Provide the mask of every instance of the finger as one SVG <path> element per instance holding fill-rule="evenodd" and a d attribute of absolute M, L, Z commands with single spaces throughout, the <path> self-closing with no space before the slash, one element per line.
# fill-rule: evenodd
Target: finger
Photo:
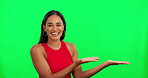
<path fill-rule="evenodd" d="M 131 64 L 128 62 L 122 62 L 125 64 Z"/>
<path fill-rule="evenodd" d="M 93 61 L 97 62 L 98 61 L 94 59 L 90 59 L 86 58 L 81 60 L 83 61 L 81 62 L 95 62 Z"/>
<path fill-rule="evenodd" d="M 101 58 L 96 57 L 89 57 L 87 58 L 83 58 L 83 60 L 97 60 Z"/>
<path fill-rule="evenodd" d="M 85 63 L 88 62 L 97 62 L 98 60 L 97 61 L 98 57 L 90 57 L 88 58 L 84 58 L 80 60 Z"/>
<path fill-rule="evenodd" d="M 95 57 L 92 58 L 96 59 L 100 59 L 101 58 Z"/>
<path fill-rule="evenodd" d="M 128 62 L 123 62 L 119 61 L 116 63 L 121 64 L 131 64 Z"/>
<path fill-rule="evenodd" d="M 92 58 L 86 58 L 89 60 L 98 60 L 98 58 L 94 57 L 90 57 Z"/>
<path fill-rule="evenodd" d="M 92 59 L 88 60 L 89 62 L 93 62 L 93 61 L 97 62 L 99 60 L 92 60 L 94 59 L 90 60 Z"/>
<path fill-rule="evenodd" d="M 95 57 L 90 57 L 89 58 L 95 59 L 99 59 L 101 58 Z"/>
<path fill-rule="evenodd" d="M 91 62 L 97 62 L 97 60 L 93 60 L 89 61 L 84 61 L 84 63 Z"/>

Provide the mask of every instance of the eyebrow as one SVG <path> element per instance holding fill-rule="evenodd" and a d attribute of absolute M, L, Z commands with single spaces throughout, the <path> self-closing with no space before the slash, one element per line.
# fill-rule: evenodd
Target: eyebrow
<path fill-rule="evenodd" d="M 57 22 L 56 24 L 61 24 L 61 22 Z M 48 23 L 46 24 L 53 24 L 50 22 Z"/>
<path fill-rule="evenodd" d="M 61 24 L 61 22 L 57 22 L 56 24 Z"/>
<path fill-rule="evenodd" d="M 53 24 L 50 22 L 48 23 L 46 24 Z"/>

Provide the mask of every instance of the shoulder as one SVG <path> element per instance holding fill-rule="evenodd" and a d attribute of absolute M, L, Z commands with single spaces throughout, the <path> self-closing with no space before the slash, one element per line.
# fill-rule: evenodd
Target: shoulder
<path fill-rule="evenodd" d="M 31 48 L 31 50 L 42 50 L 43 48 L 44 47 L 40 44 L 36 44 L 35 46 L 34 44 Z"/>
<path fill-rule="evenodd" d="M 63 42 L 67 45 L 66 46 L 73 57 L 74 53 L 75 55 L 76 48 L 74 44 L 69 42 Z"/>
<path fill-rule="evenodd" d="M 72 55 L 76 53 L 74 52 L 77 52 L 76 46 L 72 43 L 69 42 L 65 42 L 66 45 L 68 49 L 72 54 Z"/>
<path fill-rule="evenodd" d="M 66 46 L 69 48 L 74 49 L 76 47 L 73 43 L 67 42 L 65 42 Z"/>
<path fill-rule="evenodd" d="M 31 55 L 36 54 L 40 54 L 44 53 L 44 49 L 42 45 L 40 44 L 35 44 L 37 45 L 33 45 L 30 50 Z"/>

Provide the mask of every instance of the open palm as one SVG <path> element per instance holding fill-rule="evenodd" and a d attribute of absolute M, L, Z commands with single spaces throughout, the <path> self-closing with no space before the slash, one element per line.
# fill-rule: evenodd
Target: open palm
<path fill-rule="evenodd" d="M 119 61 L 115 61 L 109 60 L 107 61 L 109 65 L 113 65 L 124 64 L 131 64 L 129 62 Z"/>
<path fill-rule="evenodd" d="M 81 64 L 89 62 L 94 62 L 98 61 L 99 58 L 97 57 L 89 57 L 89 58 L 77 59 L 80 60 Z"/>

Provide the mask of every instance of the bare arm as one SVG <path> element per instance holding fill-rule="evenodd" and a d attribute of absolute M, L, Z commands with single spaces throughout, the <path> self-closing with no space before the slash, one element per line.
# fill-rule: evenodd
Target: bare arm
<path fill-rule="evenodd" d="M 71 73 L 72 70 L 80 64 L 75 62 L 66 68 L 56 73 L 52 74 L 52 73 L 49 66 L 48 65 L 48 64 L 45 58 L 44 54 L 43 50 L 44 51 L 42 47 L 38 45 L 39 46 L 36 46 L 32 47 L 30 52 L 31 54 L 32 59 L 34 66 L 38 73 L 41 78 L 62 78 L 66 77 L 69 73 Z"/>
<path fill-rule="evenodd" d="M 84 71 L 81 73 L 81 77 L 77 77 L 80 78 L 88 78 L 94 75 L 106 67 L 110 66 L 111 65 L 125 64 L 129 64 L 129 62 L 126 62 L 116 61 L 109 60 L 91 69 Z"/>
<path fill-rule="evenodd" d="M 80 65 L 75 68 L 73 72 L 73 76 L 76 78 L 89 78 L 97 73 L 106 67 L 112 65 L 125 64 L 129 64 L 129 62 L 126 62 L 116 61 L 109 60 L 91 69 L 84 71 L 82 71 L 82 69 Z M 77 51 L 75 46 L 73 46 L 73 53 L 74 51 L 73 61 L 77 60 L 78 58 L 78 56 Z"/>
<path fill-rule="evenodd" d="M 38 45 L 33 46 L 30 51 L 32 59 L 34 66 L 38 73 L 41 78 L 64 78 L 73 71 L 73 69 L 77 67 L 79 65 L 83 63 L 89 62 L 92 61 L 97 61 L 92 59 L 87 60 L 87 59 L 82 62 L 80 59 L 79 61 L 79 59 L 74 61 L 73 64 L 72 64 L 66 68 L 56 73 L 52 74 L 52 73 L 48 64 L 45 58 L 44 49 L 41 45 L 38 44 Z"/>

